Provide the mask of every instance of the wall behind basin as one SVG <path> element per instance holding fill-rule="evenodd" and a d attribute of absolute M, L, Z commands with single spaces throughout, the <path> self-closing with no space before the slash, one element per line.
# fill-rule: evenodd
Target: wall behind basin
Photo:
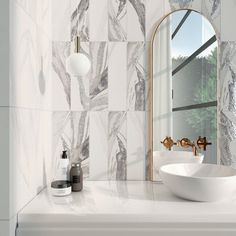
<path fill-rule="evenodd" d="M 147 126 L 146 115 L 148 111 L 148 100 L 150 92 L 148 86 L 148 68 L 147 61 L 148 49 L 151 33 L 156 22 L 163 16 L 176 9 L 187 8 L 197 10 L 208 18 L 216 30 L 220 47 L 220 74 L 218 94 L 219 100 L 219 116 L 218 121 L 220 142 L 219 149 L 222 164 L 235 166 L 235 153 L 233 149 L 236 138 L 235 133 L 235 100 L 236 96 L 233 90 L 235 83 L 234 73 L 235 53 L 235 42 L 236 38 L 229 26 L 234 19 L 234 14 L 228 14 L 229 9 L 236 9 L 235 1 L 205 0 L 187 0 L 183 1 L 173 0 L 129 0 L 125 1 L 109 0 L 54 0 L 52 8 L 52 101 L 53 115 L 52 119 L 53 131 L 53 139 L 52 152 L 54 164 L 59 157 L 60 153 L 63 148 L 69 149 L 72 162 L 80 157 L 84 160 L 83 168 L 87 178 L 96 180 L 107 179 L 131 179 L 140 180 L 147 179 L 148 173 L 148 151 L 146 146 Z M 65 59 L 70 53 L 70 42 L 77 33 L 82 41 L 80 49 L 92 59 L 92 69 L 90 74 L 83 78 L 72 78 L 65 72 Z"/>

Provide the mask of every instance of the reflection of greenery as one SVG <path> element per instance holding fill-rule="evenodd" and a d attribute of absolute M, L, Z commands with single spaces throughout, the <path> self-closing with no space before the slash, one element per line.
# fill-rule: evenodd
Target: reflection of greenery
<path fill-rule="evenodd" d="M 200 81 L 195 84 L 195 88 L 193 91 L 193 100 L 194 104 L 199 104 L 212 101 L 216 101 L 217 76 L 217 48 L 215 48 L 208 56 L 195 58 L 192 62 L 191 69 L 185 71 L 188 73 L 195 71 L 198 78 L 200 77 Z M 189 125 L 198 133 L 202 135 L 208 131 L 209 131 L 207 135 L 211 141 L 216 140 L 216 117 L 217 113 L 216 111 L 216 107 L 210 107 L 208 108 L 197 109 L 189 110 L 186 114 L 186 120 Z M 180 58 L 174 59 L 176 63 L 187 59 L 182 57 Z M 185 73 L 181 76 L 190 76 Z"/>
<path fill-rule="evenodd" d="M 205 64 L 202 68 L 208 68 L 202 73 L 203 84 L 200 83 L 197 87 L 194 96 L 194 100 L 197 104 L 211 101 L 215 101 L 217 99 L 216 95 L 217 81 L 217 48 L 210 52 L 212 53 L 205 58 L 201 58 Z M 216 132 L 217 128 L 216 119 L 217 114 L 216 107 L 210 107 L 206 108 L 190 110 L 187 117 L 187 121 L 195 130 L 200 128 L 204 130 L 210 128 L 210 132 L 208 133 L 208 137 L 211 141 L 216 140 Z"/>

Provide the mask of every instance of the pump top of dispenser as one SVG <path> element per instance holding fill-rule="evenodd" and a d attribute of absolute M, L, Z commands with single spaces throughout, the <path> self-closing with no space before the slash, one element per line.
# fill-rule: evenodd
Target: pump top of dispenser
<path fill-rule="evenodd" d="M 67 151 L 65 149 L 62 153 L 62 159 L 67 159 L 68 158 L 67 155 Z"/>

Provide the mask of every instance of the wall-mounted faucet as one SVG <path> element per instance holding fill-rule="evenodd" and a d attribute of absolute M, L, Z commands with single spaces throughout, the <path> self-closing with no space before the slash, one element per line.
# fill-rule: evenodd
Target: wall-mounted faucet
<path fill-rule="evenodd" d="M 198 154 L 198 148 L 201 149 L 206 150 L 207 145 L 211 145 L 213 143 L 208 142 L 206 137 L 203 137 L 203 139 L 200 135 L 196 142 L 189 141 L 191 140 L 187 138 L 182 138 L 181 140 L 177 140 L 177 142 L 174 142 L 172 138 L 167 136 L 161 143 L 169 150 L 171 150 L 171 149 L 174 145 L 179 146 L 185 148 L 191 147 L 194 155 L 197 156 Z"/>

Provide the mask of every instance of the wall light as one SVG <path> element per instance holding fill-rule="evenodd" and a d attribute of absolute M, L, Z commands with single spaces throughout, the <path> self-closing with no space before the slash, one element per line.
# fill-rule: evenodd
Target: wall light
<path fill-rule="evenodd" d="M 73 76 L 84 76 L 89 72 L 91 65 L 91 63 L 89 59 L 85 54 L 81 53 L 79 53 L 80 41 L 78 35 L 75 40 L 75 53 L 72 53 L 66 60 L 66 69 L 69 74 Z"/>

